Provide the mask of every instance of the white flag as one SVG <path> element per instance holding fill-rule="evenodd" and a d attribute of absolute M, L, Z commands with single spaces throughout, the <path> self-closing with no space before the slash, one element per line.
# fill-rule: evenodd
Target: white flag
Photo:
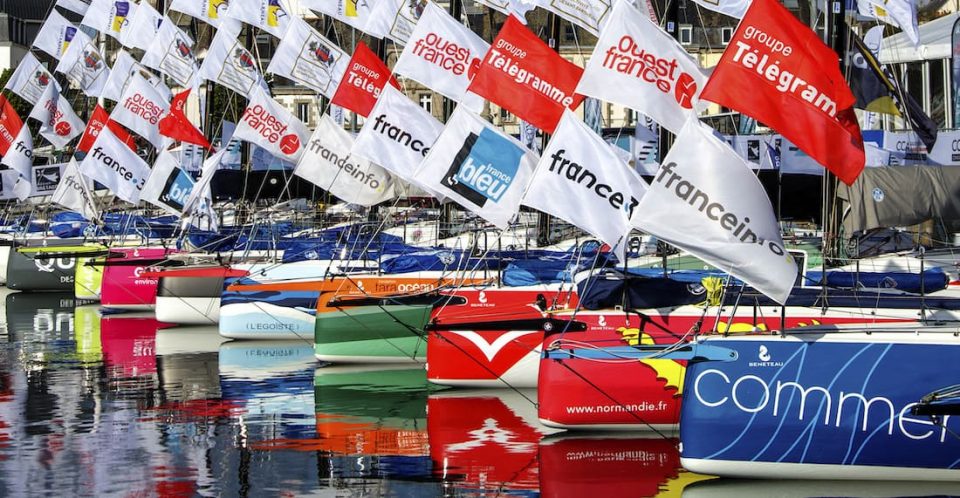
<path fill-rule="evenodd" d="M 295 20 L 301 20 L 299 16 L 293 15 L 292 11 L 288 8 L 284 0 L 245 0 L 241 1 L 230 1 L 229 6 L 223 15 L 243 22 L 260 29 L 278 38 L 283 39 L 288 28 Z"/>
<path fill-rule="evenodd" d="M 146 66 L 157 70 L 169 77 L 182 87 L 192 87 L 198 67 L 193 51 L 194 41 L 171 21 L 168 17 L 164 17 L 156 36 L 155 41 L 145 53 L 141 61 Z"/>
<path fill-rule="evenodd" d="M 122 30 L 119 40 L 125 47 L 137 48 L 147 51 L 157 37 L 158 30 L 163 20 L 163 15 L 146 2 L 142 2 L 128 19 L 129 23 L 127 27 Z"/>
<path fill-rule="evenodd" d="M 383 9 L 389 10 L 394 2 L 380 0 L 376 1 L 356 0 L 300 0 L 300 6 L 325 14 L 374 37 L 383 38 L 387 32 L 383 23 L 377 22 L 372 23 L 375 11 Z"/>
<path fill-rule="evenodd" d="M 160 134 L 158 124 L 163 115 L 170 111 L 169 101 L 163 99 L 162 95 L 139 74 L 134 74 L 130 79 L 126 89 L 111 114 L 110 119 L 123 125 L 145 138 L 158 149 L 163 147 L 165 141 L 164 137 Z"/>
<path fill-rule="evenodd" d="M 50 195 L 54 193 L 60 184 L 67 163 L 58 163 L 56 164 L 50 164 L 33 166 L 29 182 L 23 182 L 29 184 L 31 188 L 29 195 L 30 197 Z"/>
<path fill-rule="evenodd" d="M 198 209 L 203 209 L 203 200 L 209 196 L 210 184 L 224 157 L 228 151 L 228 147 L 223 147 L 207 158 L 203 163 L 199 179 L 194 185 L 183 206 L 183 210 L 184 216 L 189 216 Z"/>
<path fill-rule="evenodd" d="M 169 10 L 180 12 L 201 20 L 217 28 L 221 28 L 223 24 L 233 24 L 225 20 L 223 16 L 231 2 L 227 0 L 173 0 L 169 7 Z"/>
<path fill-rule="evenodd" d="M 599 39 L 575 92 L 641 111 L 671 131 L 678 132 L 689 117 L 706 108 L 707 103 L 700 100 L 699 96 L 708 78 L 708 73 L 701 68 L 677 42 L 626 1 L 620 1 Z"/>
<path fill-rule="evenodd" d="M 315 90 L 328 98 L 332 98 L 348 66 L 350 57 L 332 42 L 321 35 L 301 19 L 295 18 L 290 24 L 290 28 L 279 44 L 266 72 L 279 75 L 292 80 L 299 84 Z"/>
<path fill-rule="evenodd" d="M 88 220 L 98 219 L 99 215 L 92 197 L 92 181 L 82 175 L 76 160 L 72 158 L 63 171 L 61 180 L 50 200 L 55 203 L 80 214 Z"/>
<path fill-rule="evenodd" d="M 769 200 L 760 182 L 747 164 L 726 144 L 714 136 L 712 129 L 692 117 L 676 137 L 676 146 L 671 148 L 635 212 L 633 223 L 637 228 L 661 238 L 742 280 L 778 302 L 783 303 L 789 295 L 797 275 L 798 269 L 789 253 L 784 248 L 780 231 Z"/>
<path fill-rule="evenodd" d="M 306 126 L 259 87 L 254 87 L 249 102 L 233 134 L 233 138 L 247 141 L 263 148 L 271 154 L 281 159 L 292 162 L 297 162 L 304 151 L 304 145 L 311 134 Z"/>
<path fill-rule="evenodd" d="M 630 221 L 647 189 L 646 183 L 612 149 L 606 142 L 567 108 L 542 155 L 522 204 L 556 216 L 586 231 L 612 247 L 623 262 L 626 246 L 623 242 L 632 228 Z"/>
<path fill-rule="evenodd" d="M 371 206 L 395 197 L 394 179 L 386 170 L 365 160 L 350 154 L 354 139 L 345 130 L 334 123 L 331 117 L 325 114 L 321 118 L 311 137 L 305 152 L 300 159 L 294 173 L 336 196 L 346 202 L 366 206 Z"/>
<path fill-rule="evenodd" d="M 201 78 L 215 82 L 245 96 L 249 96 L 250 92 L 255 85 L 261 84 L 262 78 L 257 65 L 257 61 L 253 54 L 240 43 L 237 38 L 238 33 L 226 28 L 220 28 L 212 41 L 198 73 Z"/>
<path fill-rule="evenodd" d="M 483 107 L 483 98 L 475 94 L 466 92 L 474 72 L 489 49 L 490 45 L 431 1 L 425 8 L 420 20 L 409 39 L 394 68 L 395 73 L 408 77 L 464 105 L 473 112 L 480 112 Z"/>
<path fill-rule="evenodd" d="M 137 8 L 136 4 L 129 0 L 92 0 L 80 24 L 87 26 L 99 32 L 110 36 L 119 41 L 123 32 L 129 27 L 130 19 L 134 14 Z"/>
<path fill-rule="evenodd" d="M 82 31 L 77 31 L 73 41 L 64 53 L 55 69 L 56 72 L 63 73 L 87 95 L 91 97 L 97 97 L 101 95 L 111 71 L 107 65 L 95 42 Z"/>
<path fill-rule="evenodd" d="M 379 0 L 376 7 L 372 10 L 371 16 L 367 23 L 367 28 L 372 33 L 382 33 L 381 37 L 389 38 L 402 45 L 406 43 L 413 31 L 428 2 L 424 0 Z"/>
<path fill-rule="evenodd" d="M 78 117 L 69 104 L 61 95 L 56 85 L 48 85 L 41 98 L 32 110 L 28 117 L 35 119 L 41 122 L 40 134 L 45 138 L 57 149 L 62 149 L 74 138 L 81 134 L 85 127 L 84 122 Z"/>
<path fill-rule="evenodd" d="M 367 159 L 381 166 L 406 181 L 413 182 L 416 169 L 427 155 L 443 129 L 443 124 L 391 85 L 386 85 L 356 138 L 351 152 L 354 156 Z M 417 185 L 429 192 L 429 187 L 425 185 Z"/>
<path fill-rule="evenodd" d="M 53 57 L 55 59 L 59 59 L 71 42 L 77 31 L 77 27 L 70 22 L 57 11 L 52 10 L 37 34 L 32 46 L 37 48 Z"/>
<path fill-rule="evenodd" d="M 101 94 L 103 98 L 119 102 L 133 75 L 138 74 L 143 78 L 160 93 L 162 99 L 169 102 L 172 98 L 172 92 L 164 83 L 162 78 L 154 74 L 140 64 L 125 50 L 121 49 L 117 52 L 116 59 Z"/>
<path fill-rule="evenodd" d="M 36 105 L 39 101 L 47 87 L 51 82 L 59 91 L 60 87 L 53 77 L 40 62 L 31 52 L 27 52 L 14 72 L 7 81 L 4 88 L 8 89 L 30 103 Z"/>
<path fill-rule="evenodd" d="M 915 0 L 857 0 L 858 10 L 861 15 L 877 19 L 885 23 L 901 28 L 915 46 L 919 46 L 919 35 L 917 21 L 917 8 Z"/>
<path fill-rule="evenodd" d="M 536 4 L 583 28 L 594 35 L 600 33 L 608 20 L 617 16 L 612 11 L 611 0 L 541 0 Z"/>
<path fill-rule="evenodd" d="M 539 0 L 477 0 L 477 2 L 507 15 L 513 14 L 526 25 L 525 15 L 541 3 Z"/>
<path fill-rule="evenodd" d="M 534 166 L 539 158 L 523 146 L 520 142 L 498 130 L 478 116 L 463 108 L 458 106 L 440 136 L 414 175 L 415 181 L 453 200 L 502 229 L 506 229 L 510 221 L 519 211 L 520 198 L 532 175 Z"/>
<path fill-rule="evenodd" d="M 149 177 L 145 183 L 141 193 L 141 199 L 163 209 L 171 214 L 179 216 L 183 214 L 183 210 L 195 184 L 194 180 L 181 168 L 178 160 L 171 151 L 164 150 L 158 156 Z"/>
<path fill-rule="evenodd" d="M 707 9 L 737 18 L 742 18 L 751 4 L 753 0 L 693 0 L 699 5 Z"/>
<path fill-rule="evenodd" d="M 142 189 L 150 173 L 150 167 L 106 126 L 99 133 L 90 150 L 80 165 L 80 172 L 95 180 L 110 190 L 119 198 L 135 204 L 139 201 Z"/>
<path fill-rule="evenodd" d="M 82 16 L 85 14 L 90 5 L 90 0 L 57 0 L 55 5 L 78 14 Z"/>
<path fill-rule="evenodd" d="M 0 164 L 8 166 L 19 173 L 22 177 L 30 177 L 33 161 L 33 141 L 31 131 L 25 122 L 8 148 L 7 154 L 2 157 Z"/>
<path fill-rule="evenodd" d="M 21 177 L 17 171 L 11 170 L 0 170 L 0 200 L 6 200 L 18 198 L 19 190 L 15 188 Z"/>

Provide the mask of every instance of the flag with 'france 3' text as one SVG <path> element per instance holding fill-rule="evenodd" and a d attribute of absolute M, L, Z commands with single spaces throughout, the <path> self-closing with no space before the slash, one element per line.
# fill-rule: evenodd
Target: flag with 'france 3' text
<path fill-rule="evenodd" d="M 798 271 L 792 257 L 784 248 L 780 228 L 765 190 L 747 162 L 725 143 L 714 136 L 713 130 L 692 117 L 676 137 L 676 143 L 683 146 L 671 148 L 645 194 L 634 211 L 633 224 L 638 228 L 662 239 L 737 277 L 779 303 L 784 303 L 793 287 Z"/>
<path fill-rule="evenodd" d="M 346 72 L 332 99 L 332 103 L 356 112 L 362 116 L 367 117 L 379 97 L 384 86 L 388 83 L 399 89 L 400 85 L 392 75 L 389 69 L 380 58 L 361 41 L 357 45 Z"/>
<path fill-rule="evenodd" d="M 610 20 L 603 29 L 577 88 L 577 92 L 640 111 L 675 133 L 681 129 L 688 118 L 706 108 L 707 104 L 699 98 L 708 78 L 708 72 L 702 69 L 684 48 L 627 1 L 618 1 Z"/>
<path fill-rule="evenodd" d="M 247 141 L 265 149 L 269 153 L 281 159 L 292 162 L 297 162 L 304 152 L 304 147 L 310 135 L 307 127 L 280 104 L 273 99 L 262 88 L 258 86 L 253 89 L 251 97 L 233 134 L 233 138 Z"/>
<path fill-rule="evenodd" d="M 718 63 L 702 94 L 702 98 L 744 113 L 776 130 L 848 185 L 852 184 L 864 167 L 865 157 L 862 138 L 853 107 L 855 100 L 839 69 L 836 54 L 819 39 L 817 35 L 797 19 L 776 0 L 754 0 Z"/>
<path fill-rule="evenodd" d="M 324 114 L 312 135 L 294 173 L 323 189 L 345 202 L 366 206 L 371 206 L 396 197 L 395 180 L 388 171 L 357 156 L 350 155 L 354 138 L 334 122 L 329 115 Z"/>
<path fill-rule="evenodd" d="M 469 87 L 469 91 L 481 96 L 507 110 L 522 119 L 547 132 L 553 131 L 563 113 L 564 108 L 575 109 L 583 99 L 583 95 L 577 94 L 575 90 L 583 72 L 581 68 L 563 58 L 516 18 L 511 15 L 495 38 Z"/>
<path fill-rule="evenodd" d="M 560 218 L 586 231 L 612 247 L 614 252 L 624 261 L 626 245 L 624 241 L 632 228 L 631 219 L 647 188 L 646 184 L 628 164 L 619 158 L 606 142 L 571 111 L 566 110 L 551 139 L 541 156 L 529 187 L 521 203 Z"/>
<path fill-rule="evenodd" d="M 427 155 L 444 128 L 442 124 L 428 112 L 392 86 L 386 86 L 357 136 L 351 151 L 353 155 L 365 158 L 383 167 L 408 182 L 413 182 L 416 169 Z M 424 185 L 416 185 L 436 196 L 441 197 Z"/>
<path fill-rule="evenodd" d="M 534 166 L 539 158 L 515 139 L 505 134 L 462 106 L 458 106 L 446 126 L 415 174 L 415 183 L 427 186 L 431 190 L 452 200 L 502 229 L 508 228 L 510 222 L 518 212 L 522 193 L 531 180 Z"/>
<path fill-rule="evenodd" d="M 486 42 L 433 2 L 428 2 L 404 49 L 393 68 L 395 73 L 412 79 L 476 112 L 480 112 L 483 107 L 483 99 L 466 91 L 489 46 Z"/>
<path fill-rule="evenodd" d="M 110 190 L 119 198 L 135 204 L 139 201 L 142 189 L 150 173 L 150 167 L 133 151 L 128 148 L 126 144 L 114 135 L 107 126 L 99 134 L 90 151 L 80 164 L 80 171 L 85 175 L 95 180 Z"/>

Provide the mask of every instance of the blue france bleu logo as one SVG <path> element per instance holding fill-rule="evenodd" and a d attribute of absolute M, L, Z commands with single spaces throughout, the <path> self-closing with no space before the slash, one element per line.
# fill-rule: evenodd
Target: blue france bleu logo
<path fill-rule="evenodd" d="M 485 127 L 478 135 L 471 133 L 466 139 L 443 180 L 444 184 L 476 205 L 482 207 L 488 201 L 498 202 L 508 190 L 515 177 L 525 151 L 508 139 Z"/>

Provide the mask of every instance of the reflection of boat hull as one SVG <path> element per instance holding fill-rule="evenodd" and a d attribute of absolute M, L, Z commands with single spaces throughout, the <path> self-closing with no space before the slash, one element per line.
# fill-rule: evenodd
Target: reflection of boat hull
<path fill-rule="evenodd" d="M 688 366 L 686 393 L 681 414 L 681 433 L 684 466 L 692 471 L 731 477 L 960 480 L 960 440 L 949 434 L 960 431 L 960 422 L 944 417 L 941 426 L 934 426 L 929 417 L 910 413 L 926 394 L 955 383 L 960 374 L 960 339 L 954 336 L 955 330 L 938 331 L 901 327 L 898 331 L 884 330 L 839 332 L 826 330 L 797 330 L 782 337 L 778 335 L 706 338 L 705 345 L 730 349 L 733 360 L 697 362 Z"/>
<path fill-rule="evenodd" d="M 75 308 L 78 302 L 73 296 L 73 292 L 57 292 L 35 293 L 12 292 L 6 295 L 5 300 L 6 325 L 8 333 L 22 337 L 33 335 L 33 340 L 54 339 L 69 339 L 75 330 Z"/>
<path fill-rule="evenodd" d="M 611 435 L 587 437 L 570 437 L 560 434 L 543 439 L 539 445 L 540 483 L 540 494 L 545 497 L 578 497 L 655 496 L 671 480 L 677 478 L 681 471 L 677 440 L 656 435 L 643 438 L 611 433 Z"/>

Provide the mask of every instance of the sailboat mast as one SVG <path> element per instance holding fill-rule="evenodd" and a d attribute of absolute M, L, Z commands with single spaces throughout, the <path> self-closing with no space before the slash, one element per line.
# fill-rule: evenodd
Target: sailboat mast
<path fill-rule="evenodd" d="M 823 234 L 822 239 L 824 261 L 841 258 L 840 222 L 840 203 L 836 195 L 838 184 L 838 178 L 828 170 L 824 173 L 823 196 L 824 209 L 821 222 Z M 841 74 L 845 74 L 845 66 L 848 41 L 848 30 L 845 20 L 845 10 L 844 2 L 840 0 L 830 0 L 827 4 L 828 11 L 825 16 L 824 42 L 834 50 L 838 57 Z"/>

